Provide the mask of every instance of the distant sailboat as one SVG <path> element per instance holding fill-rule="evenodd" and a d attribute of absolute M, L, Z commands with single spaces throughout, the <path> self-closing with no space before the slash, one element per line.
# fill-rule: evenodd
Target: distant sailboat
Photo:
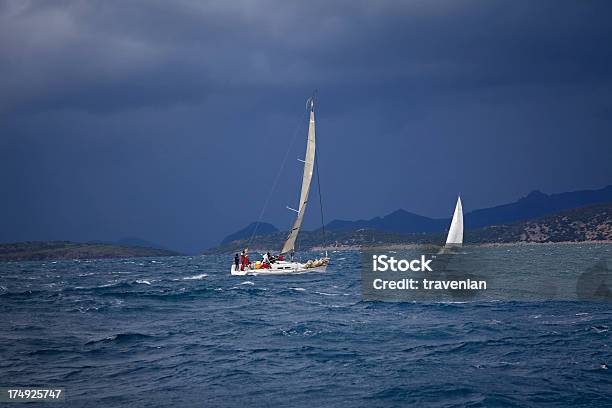
<path fill-rule="evenodd" d="M 461 246 L 463 243 L 463 234 L 464 230 L 463 219 L 462 203 L 460 197 L 458 197 L 456 205 L 451 223 L 447 237 L 446 242 L 446 246 Z"/>
<path fill-rule="evenodd" d="M 274 261 L 266 268 L 257 268 L 252 264 L 243 268 L 232 265 L 231 272 L 232 275 L 263 275 L 278 274 L 301 273 L 309 271 L 325 271 L 330 259 L 326 256 L 320 259 L 310 260 L 306 263 L 294 262 L 293 258 L 296 242 L 305 212 L 308 201 L 315 161 L 316 144 L 315 129 L 314 98 L 310 98 L 307 104 L 310 116 L 306 152 L 304 160 L 299 160 L 304 163 L 304 168 L 298 209 L 286 208 L 298 213 L 287 238 L 279 254 L 283 259 Z M 291 257 L 289 261 L 283 260 L 287 256 Z"/>

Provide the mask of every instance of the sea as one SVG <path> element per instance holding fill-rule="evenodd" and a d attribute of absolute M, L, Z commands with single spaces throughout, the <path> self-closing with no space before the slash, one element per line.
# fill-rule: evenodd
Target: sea
<path fill-rule="evenodd" d="M 91 407 L 397 407 L 404 406 L 463 407 L 612 407 L 612 302 L 608 300 L 487 298 L 473 301 L 370 301 L 362 296 L 361 261 L 358 251 L 333 251 L 327 272 L 285 276 L 229 276 L 233 255 L 97 260 L 80 260 L 0 263 L 0 387 L 64 388 L 65 400 L 50 406 Z M 511 257 L 534 259 L 539 256 L 557 260 L 559 269 L 581 256 L 588 265 L 598 256 L 610 259 L 612 244 L 575 246 L 558 245 L 488 248 Z M 547 274 L 547 269 L 535 266 L 532 274 Z M 512 263 L 504 263 L 506 269 L 512 275 Z"/>

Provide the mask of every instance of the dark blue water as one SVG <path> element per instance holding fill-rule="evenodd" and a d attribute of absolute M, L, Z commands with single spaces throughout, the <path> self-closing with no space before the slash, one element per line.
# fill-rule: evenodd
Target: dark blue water
<path fill-rule="evenodd" d="M 0 310 L 3 322 L 0 337 L 0 386 L 65 386 L 68 407 L 110 406 L 216 406 L 225 407 L 270 406 L 310 407 L 327 406 L 375 407 L 394 406 L 612 406 L 612 372 L 605 367 L 612 364 L 611 303 L 605 302 L 550 301 L 546 302 L 390 303 L 362 301 L 357 252 L 333 253 L 333 262 L 327 273 L 268 277 L 232 277 L 227 273 L 231 258 L 215 256 L 120 260 L 9 263 L 0 265 Z"/>

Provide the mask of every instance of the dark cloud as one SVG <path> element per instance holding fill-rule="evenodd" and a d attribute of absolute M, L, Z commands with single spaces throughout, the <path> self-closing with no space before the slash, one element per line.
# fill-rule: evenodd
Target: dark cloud
<path fill-rule="evenodd" d="M 608 79 L 612 66 L 612 52 L 608 44 L 612 30 L 606 19 L 611 7 L 604 2 L 588 4 L 547 2 L 528 3 L 524 2 L 375 2 L 209 2 L 189 1 L 167 2 L 92 2 L 5 2 L 2 9 L 1 66 L 4 111 L 21 107 L 27 110 L 67 108 L 93 110 L 115 109 L 198 102 L 212 93 L 264 88 L 275 90 L 321 86 L 336 88 L 350 87 L 379 89 L 383 85 L 395 86 L 398 81 L 443 89 L 486 87 L 533 82 Z"/>
<path fill-rule="evenodd" d="M 0 169 L 8 198 L 4 203 L 2 240 L 46 238 L 89 239 L 139 235 L 148 239 L 192 250 L 215 243 L 224 234 L 258 217 L 261 201 L 278 169 L 277 156 L 283 156 L 302 111 L 304 99 L 316 88 L 320 96 L 321 155 L 330 216 L 347 218 L 374 215 L 400 207 L 439 217 L 458 188 L 465 194 L 467 207 L 490 205 L 515 198 L 533 188 L 555 191 L 593 187 L 610 182 L 607 154 L 610 149 L 609 95 L 612 88 L 612 27 L 609 23 L 610 2 L 411 1 L 407 2 L 336 1 L 285 2 L 109 1 L 0 1 Z M 290 164 L 277 192 L 284 202 L 270 209 L 265 218 L 283 227 L 290 217 L 283 210 L 296 196 L 294 178 L 299 176 L 299 168 Z M 228 200 L 240 191 L 252 191 L 258 200 Z M 252 162 L 264 154 L 266 165 Z M 302 154 L 297 142 L 291 157 Z"/>

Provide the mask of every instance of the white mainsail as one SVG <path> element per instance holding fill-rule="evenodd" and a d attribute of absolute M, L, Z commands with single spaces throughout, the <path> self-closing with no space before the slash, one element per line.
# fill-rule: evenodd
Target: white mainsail
<path fill-rule="evenodd" d="M 458 198 L 449 230 L 446 242 L 446 245 L 462 245 L 463 241 L 463 229 L 464 231 L 463 222 L 463 218 L 462 205 L 460 197 Z"/>
<path fill-rule="evenodd" d="M 311 98 L 309 101 L 310 117 L 308 136 L 305 159 L 304 160 L 304 168 L 299 206 L 296 219 L 285 243 L 281 251 L 281 254 L 291 253 L 295 247 L 295 242 L 299 232 L 305 211 L 308 200 L 315 159 L 315 127 L 314 106 L 314 102 Z"/>

